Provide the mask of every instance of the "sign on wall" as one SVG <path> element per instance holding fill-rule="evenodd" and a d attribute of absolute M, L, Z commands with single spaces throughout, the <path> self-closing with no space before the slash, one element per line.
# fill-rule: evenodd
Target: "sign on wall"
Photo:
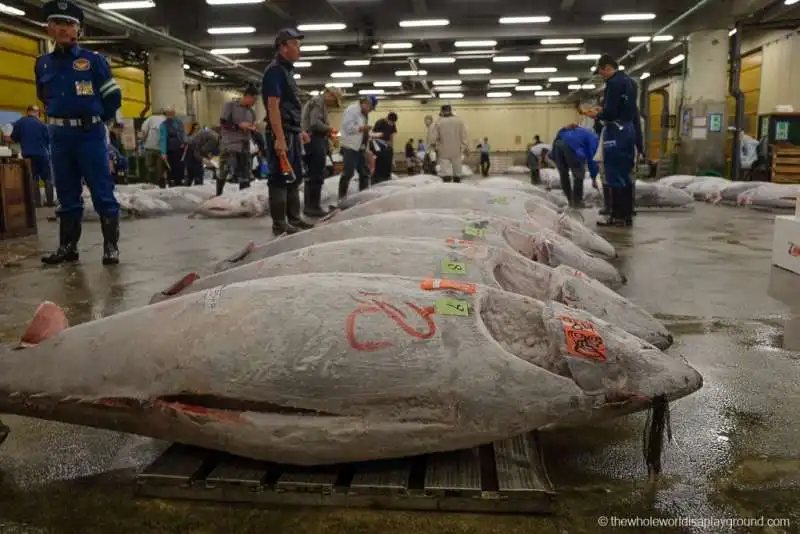
<path fill-rule="evenodd" d="M 722 130 L 723 114 L 719 113 L 710 113 L 708 116 L 708 128 L 709 132 L 721 132 Z"/>
<path fill-rule="evenodd" d="M 789 138 L 789 121 L 776 121 L 775 126 L 775 141 L 787 141 Z"/>

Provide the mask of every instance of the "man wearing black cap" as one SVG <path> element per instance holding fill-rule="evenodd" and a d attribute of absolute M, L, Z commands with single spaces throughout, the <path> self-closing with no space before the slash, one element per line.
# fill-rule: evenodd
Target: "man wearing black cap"
<path fill-rule="evenodd" d="M 275 56 L 264 73 L 262 87 L 262 94 L 267 112 L 267 127 L 266 134 L 269 174 L 268 178 L 270 211 L 273 221 L 273 234 L 278 235 L 285 233 L 295 233 L 301 230 L 312 228 L 313 224 L 306 222 L 301 215 L 301 209 L 298 189 L 302 178 L 302 145 L 309 141 L 308 135 L 303 133 L 301 120 L 302 108 L 299 98 L 299 90 L 294 78 L 294 64 L 300 57 L 300 41 L 304 38 L 303 34 L 294 29 L 284 29 L 279 32 L 275 40 Z"/>
<path fill-rule="evenodd" d="M 58 264 L 77 261 L 79 257 L 77 246 L 81 236 L 83 208 L 82 193 L 82 179 L 89 186 L 95 211 L 100 215 L 103 238 L 103 265 L 119 264 L 119 206 L 114 195 L 114 183 L 111 173 L 106 145 L 107 130 L 104 123 L 114 120 L 122 98 L 120 87 L 114 79 L 108 61 L 102 55 L 81 48 L 77 43 L 80 27 L 83 21 L 83 11 L 69 0 L 53 0 L 45 4 L 43 9 L 48 25 L 48 33 L 55 42 L 54 52 L 38 57 L 34 67 L 38 99 L 44 103 L 50 129 L 54 181 L 60 205 L 57 211 L 60 224 L 60 242 L 57 251 L 41 260 L 46 264 Z"/>
<path fill-rule="evenodd" d="M 602 137 L 604 174 L 611 202 L 611 213 L 608 220 L 597 222 L 602 226 L 612 225 L 631 226 L 633 211 L 633 181 L 630 174 L 634 167 L 637 154 L 643 157 L 643 147 L 641 127 L 637 103 L 637 84 L 623 72 L 618 70 L 618 63 L 608 54 L 603 54 L 597 63 L 597 71 L 606 81 L 602 107 L 595 107 L 582 113 L 603 123 Z"/>
<path fill-rule="evenodd" d="M 399 116 L 394 112 L 390 112 L 386 118 L 382 118 L 377 121 L 372 130 L 378 138 L 373 144 L 373 148 L 376 156 L 375 168 L 372 177 L 372 184 L 374 185 L 391 179 L 391 175 L 394 159 L 393 143 L 397 130 L 396 124 Z"/>
<path fill-rule="evenodd" d="M 233 99 L 225 104 L 220 118 L 221 134 L 220 148 L 224 165 L 224 170 L 217 179 L 217 196 L 222 194 L 226 180 L 238 182 L 240 190 L 250 187 L 252 157 L 250 142 L 256 132 L 256 115 L 253 108 L 258 94 L 258 89 L 250 84 L 244 88 L 242 97 Z"/>

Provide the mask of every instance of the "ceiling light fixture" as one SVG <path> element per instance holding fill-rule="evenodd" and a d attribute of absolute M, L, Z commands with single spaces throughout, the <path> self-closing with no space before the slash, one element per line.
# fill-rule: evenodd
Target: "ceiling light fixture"
<path fill-rule="evenodd" d="M 656 17 L 656 15 L 652 13 L 629 13 L 627 14 L 607 14 L 602 16 L 601 19 L 606 22 L 633 21 L 645 21 L 654 20 Z"/>
<path fill-rule="evenodd" d="M 367 59 L 365 60 L 346 60 L 344 61 L 344 65 L 349 67 L 360 66 L 369 66 L 371 62 L 371 60 Z"/>
<path fill-rule="evenodd" d="M 730 30 L 728 34 L 730 36 L 734 36 L 732 35 L 736 34 L 737 30 L 738 29 L 734 28 Z"/>
<path fill-rule="evenodd" d="M 784 3 L 784 5 L 791 6 L 789 5 L 793 5 L 799 1 L 800 1 L 800 0 L 785 0 Z"/>
<path fill-rule="evenodd" d="M 515 90 L 520 92 L 535 91 L 539 91 L 543 89 L 544 88 L 540 85 L 519 85 L 515 87 Z"/>
<path fill-rule="evenodd" d="M 216 76 L 217 75 L 213 72 L 208 70 L 202 70 L 201 72 L 204 76 L 212 78 Z"/>
<path fill-rule="evenodd" d="M 538 92 L 534 92 L 535 96 L 544 96 L 548 97 L 553 96 L 558 96 L 560 95 L 559 91 L 536 91 Z"/>
<path fill-rule="evenodd" d="M 459 69 L 458 73 L 461 75 L 484 75 L 491 74 L 492 70 L 487 68 L 468 68 L 464 69 Z"/>
<path fill-rule="evenodd" d="M 588 60 L 590 61 L 594 61 L 598 60 L 601 56 L 601 54 L 567 54 L 567 60 L 582 61 Z"/>
<path fill-rule="evenodd" d="M 209 51 L 215 55 L 233 55 L 250 54 L 250 48 L 221 48 L 219 49 L 213 49 Z"/>
<path fill-rule="evenodd" d="M 640 80 L 645 80 L 650 77 L 650 73 L 649 72 L 645 72 L 640 75 Z"/>
<path fill-rule="evenodd" d="M 330 82 L 325 84 L 326 87 L 345 88 L 352 88 L 354 83 L 350 82 Z"/>
<path fill-rule="evenodd" d="M 123 10 L 144 9 L 153 8 L 157 4 L 152 0 L 142 0 L 140 1 L 129 1 L 107 2 L 101 3 L 97 6 L 104 10 Z"/>
<path fill-rule="evenodd" d="M 593 84 L 570 84 L 567 89 L 574 90 L 592 90 L 596 88 L 597 87 Z"/>
<path fill-rule="evenodd" d="M 629 37 L 628 41 L 637 43 L 646 42 L 651 42 L 651 36 L 633 36 Z M 675 38 L 671 35 L 659 35 L 652 38 L 652 42 L 668 42 L 673 40 Z"/>
<path fill-rule="evenodd" d="M 415 99 L 426 99 L 433 98 L 433 96 L 429 94 L 413 94 L 415 95 L 411 95 L 410 98 Z"/>
<path fill-rule="evenodd" d="M 302 53 L 303 52 L 324 52 L 329 49 L 328 45 L 301 45 L 300 49 Z"/>
<path fill-rule="evenodd" d="M 375 82 L 373 83 L 374 87 L 400 87 L 402 86 L 402 82 L 398 81 L 378 81 L 380 82 Z"/>
<path fill-rule="evenodd" d="M 457 48 L 474 48 L 489 47 L 493 47 L 497 45 L 497 41 L 493 40 L 474 40 L 470 41 L 456 41 L 453 45 Z"/>
<path fill-rule="evenodd" d="M 375 44 L 370 47 L 374 50 L 384 49 L 385 50 L 400 50 L 409 49 L 413 48 L 413 44 L 409 42 L 398 42 L 394 43 L 385 43 Z"/>
<path fill-rule="evenodd" d="M 263 3 L 267 0 L 206 0 L 207 5 L 237 5 L 252 4 Z"/>
<path fill-rule="evenodd" d="M 308 24 L 303 24 L 298 26 L 297 29 L 302 32 L 327 31 L 338 31 L 345 30 L 347 26 L 343 23 L 312 23 Z"/>
<path fill-rule="evenodd" d="M 363 72 L 354 71 L 352 72 L 334 72 L 330 74 L 330 78 L 359 78 L 363 77 Z"/>
<path fill-rule="evenodd" d="M 621 65 L 618 65 L 617 69 L 621 71 L 624 71 L 625 70 L 625 66 L 620 64 Z"/>
<path fill-rule="evenodd" d="M 558 69 L 554 67 L 528 67 L 524 69 L 524 72 L 529 74 L 540 73 L 555 73 Z"/>
<path fill-rule="evenodd" d="M 679 54 L 669 60 L 669 64 L 674 65 L 679 63 L 685 59 L 685 58 L 684 54 Z"/>
<path fill-rule="evenodd" d="M 501 24 L 526 24 L 543 23 L 547 23 L 551 21 L 551 17 L 547 16 L 515 16 L 511 17 L 502 17 L 497 21 Z"/>
<path fill-rule="evenodd" d="M 507 79 L 491 79 L 489 83 L 491 85 L 515 85 L 519 83 L 519 79 L 509 78 Z"/>
<path fill-rule="evenodd" d="M 432 82 L 434 86 L 448 86 L 461 85 L 463 81 L 459 80 L 435 80 Z"/>
<path fill-rule="evenodd" d="M 578 81 L 578 77 L 550 77 L 552 78 L 548 78 L 548 82 L 554 83 L 563 82 L 573 82 Z"/>
<path fill-rule="evenodd" d="M 238 27 L 214 27 L 208 28 L 207 32 L 212 35 L 240 34 L 247 34 L 256 32 L 256 28 L 251 26 L 242 26 Z"/>
<path fill-rule="evenodd" d="M 486 94 L 487 98 L 507 98 L 512 96 L 512 92 L 489 92 Z"/>
<path fill-rule="evenodd" d="M 437 98 L 444 99 L 460 99 L 464 97 L 464 93 L 440 93 Z"/>
<path fill-rule="evenodd" d="M 0 3 L 0 13 L 9 15 L 20 16 L 25 16 L 25 11 L 19 9 L 2 3 Z"/>
<path fill-rule="evenodd" d="M 558 45 L 579 44 L 583 44 L 585 39 L 579 38 L 550 38 L 548 39 L 541 39 L 540 42 L 541 45 Z"/>
<path fill-rule="evenodd" d="M 530 61 L 530 56 L 524 55 L 526 56 L 496 56 L 492 58 L 493 62 L 502 63 L 513 63 L 526 62 Z"/>
<path fill-rule="evenodd" d="M 424 58 L 419 58 L 418 62 L 421 64 L 450 64 L 456 62 L 455 58 L 449 57 L 422 57 Z"/>
<path fill-rule="evenodd" d="M 293 73 L 293 78 L 296 80 L 301 79 L 301 75 L 297 73 L 295 73 L 294 75 Z"/>
<path fill-rule="evenodd" d="M 313 62 L 307 61 L 296 61 L 293 66 L 296 68 L 306 68 L 311 67 L 312 63 Z"/>
<path fill-rule="evenodd" d="M 448 26 L 450 23 L 450 21 L 446 19 L 423 19 L 421 20 L 405 20 L 398 23 L 400 27 L 404 28 L 421 27 L 435 27 Z"/>
<path fill-rule="evenodd" d="M 183 64 L 183 69 L 185 70 L 189 70 L 191 68 L 190 65 L 186 64 Z"/>
<path fill-rule="evenodd" d="M 361 95 L 381 95 L 385 93 L 386 92 L 382 89 L 365 89 L 359 91 L 360 96 Z"/>
<path fill-rule="evenodd" d="M 308 94 L 311 96 L 317 96 L 321 93 L 320 92 L 319 90 L 313 90 L 308 92 Z"/>
<path fill-rule="evenodd" d="M 425 76 L 429 73 L 425 70 L 399 70 L 394 73 L 396 77 L 417 76 Z"/>

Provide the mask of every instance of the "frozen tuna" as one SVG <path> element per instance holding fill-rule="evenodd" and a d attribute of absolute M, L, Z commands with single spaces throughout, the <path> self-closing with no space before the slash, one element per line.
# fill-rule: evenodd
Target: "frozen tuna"
<path fill-rule="evenodd" d="M 204 202 L 195 209 L 189 217 L 193 217 L 198 215 L 210 218 L 234 218 L 264 216 L 268 211 L 268 194 L 266 189 L 257 189 L 247 189 L 228 195 L 216 196 Z"/>
<path fill-rule="evenodd" d="M 672 337 L 663 325 L 645 310 L 577 270 L 566 266 L 554 268 L 532 261 L 509 249 L 489 246 L 481 243 L 417 238 L 365 237 L 320 244 L 288 252 L 242 265 L 233 269 L 202 278 L 192 272 L 161 293 L 154 296 L 152 303 L 216 287 L 260 278 L 298 274 L 345 272 L 360 273 L 378 273 L 402 276 L 444 278 L 496 287 L 541 300 L 553 300 L 581 309 L 663 349 L 671 345 Z"/>
<path fill-rule="evenodd" d="M 713 195 L 710 199 L 711 202 L 715 203 L 728 203 L 735 204 L 739 195 L 748 191 L 768 184 L 768 182 L 753 181 L 751 182 L 731 182 Z"/>
<path fill-rule="evenodd" d="M 680 358 L 669 357 L 651 345 L 584 312 L 552 302 L 545 303 L 516 294 L 482 286 L 377 275 L 319 274 L 270 278 L 215 288 L 58 331 L 64 314 L 53 304 L 42 306 L 25 338 L 28 348 L 0 354 L 0 411 L 132 433 L 283 463 L 309 465 L 372 460 L 471 447 L 543 427 L 576 424 L 645 408 L 657 399 L 674 400 L 701 388 L 702 377 Z M 131 338 L 131 332 L 147 332 Z"/>
<path fill-rule="evenodd" d="M 492 189 L 459 184 L 444 184 L 410 188 L 357 206 L 334 214 L 329 219 L 337 222 L 385 212 L 415 209 L 469 209 L 530 222 L 552 230 L 566 237 L 585 250 L 607 257 L 612 258 L 616 255 L 614 248 L 610 243 L 578 221 L 553 209 L 552 204 L 540 198 L 512 190 Z"/>
<path fill-rule="evenodd" d="M 692 206 L 693 200 L 692 196 L 685 191 L 672 187 L 656 183 L 649 183 L 640 181 L 636 183 L 635 195 L 636 193 L 636 206 L 644 208 L 659 208 L 682 207 Z"/>
<path fill-rule="evenodd" d="M 563 196 L 556 195 L 534 185 L 525 183 L 517 179 L 504 177 L 493 177 L 484 179 L 477 183 L 478 187 L 500 189 L 509 189 L 525 193 L 542 198 L 559 208 L 563 208 L 568 204 L 566 200 Z"/>
<path fill-rule="evenodd" d="M 320 226 L 306 232 L 285 236 L 258 246 L 250 244 L 217 266 L 216 271 L 222 271 L 244 263 L 254 261 L 285 252 L 322 243 L 362 237 L 418 237 L 481 242 L 518 252 L 525 257 L 552 267 L 566 265 L 579 270 L 611 287 L 618 287 L 624 283 L 624 277 L 608 262 L 583 251 L 568 240 L 549 230 L 540 228 L 533 224 L 466 210 L 406 210 L 361 218 Z"/>

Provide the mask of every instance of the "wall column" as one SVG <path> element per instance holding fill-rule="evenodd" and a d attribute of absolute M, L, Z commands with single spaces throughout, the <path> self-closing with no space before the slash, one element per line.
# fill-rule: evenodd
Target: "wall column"
<path fill-rule="evenodd" d="M 184 62 L 182 52 L 171 49 L 154 49 L 149 53 L 148 63 L 150 74 L 150 90 L 153 113 L 157 113 L 168 107 L 173 107 L 178 115 L 185 115 L 187 111 L 186 93 L 184 86 L 184 71 L 183 66 Z"/>
<path fill-rule="evenodd" d="M 689 37 L 686 69 L 687 73 L 684 85 L 683 110 L 689 113 L 688 135 L 681 137 L 680 163 L 685 172 L 692 174 L 699 170 L 713 170 L 723 174 L 725 167 L 725 146 L 727 135 L 726 109 L 727 105 L 727 79 L 729 38 L 727 29 L 693 32 Z"/>

